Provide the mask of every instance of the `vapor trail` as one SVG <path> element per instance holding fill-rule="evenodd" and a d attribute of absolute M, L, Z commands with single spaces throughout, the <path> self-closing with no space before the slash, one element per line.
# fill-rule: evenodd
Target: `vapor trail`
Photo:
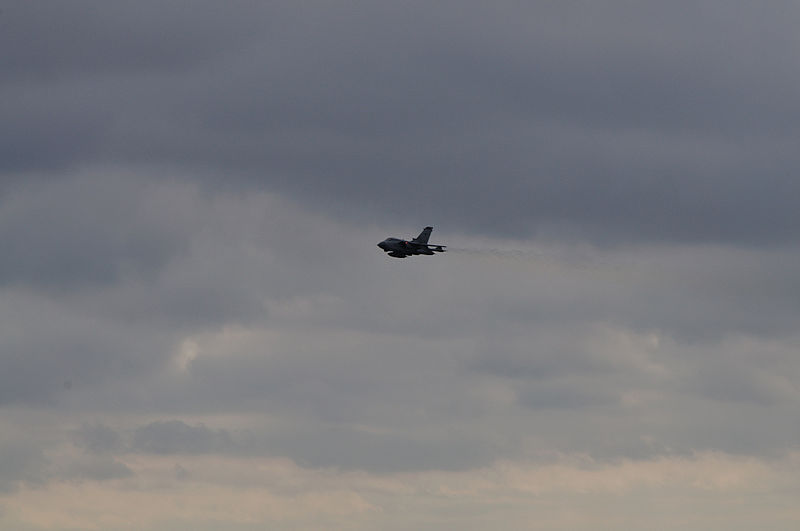
<path fill-rule="evenodd" d="M 516 249 L 480 248 L 470 248 L 448 247 L 447 252 L 468 255 L 518 259 L 523 260 L 542 259 L 547 257 L 543 251 L 530 249 L 526 250 Z"/>
<path fill-rule="evenodd" d="M 516 262 L 534 262 L 545 265 L 582 269 L 616 269 L 621 265 L 609 262 L 590 254 L 538 249 L 518 249 L 484 248 L 448 247 L 448 253 L 453 253 L 467 257 L 483 258 L 505 260 Z"/>

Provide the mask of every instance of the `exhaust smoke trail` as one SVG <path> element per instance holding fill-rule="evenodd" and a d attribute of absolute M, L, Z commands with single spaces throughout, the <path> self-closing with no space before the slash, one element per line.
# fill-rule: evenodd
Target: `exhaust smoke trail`
<path fill-rule="evenodd" d="M 483 248 L 472 248 L 450 247 L 446 250 L 450 253 L 479 257 L 488 257 L 509 259 L 516 260 L 539 260 L 548 258 L 546 253 L 540 250 L 528 249 L 529 250 L 513 249 Z"/>
<path fill-rule="evenodd" d="M 516 249 L 484 248 L 448 247 L 448 253 L 458 254 L 465 257 L 470 256 L 478 258 L 505 260 L 518 263 L 527 262 L 533 262 L 544 265 L 577 269 L 618 269 L 620 265 L 591 255 L 591 253 L 569 252 L 540 249 Z"/>

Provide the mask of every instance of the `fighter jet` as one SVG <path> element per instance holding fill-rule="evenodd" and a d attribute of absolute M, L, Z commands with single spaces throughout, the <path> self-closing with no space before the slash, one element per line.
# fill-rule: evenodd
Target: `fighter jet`
<path fill-rule="evenodd" d="M 411 255 L 432 255 L 436 252 L 445 252 L 446 246 L 440 245 L 428 244 L 428 240 L 433 229 L 434 228 L 429 226 L 424 228 L 418 236 L 410 241 L 393 238 L 388 238 L 376 245 L 392 257 L 399 258 L 404 258 Z"/>

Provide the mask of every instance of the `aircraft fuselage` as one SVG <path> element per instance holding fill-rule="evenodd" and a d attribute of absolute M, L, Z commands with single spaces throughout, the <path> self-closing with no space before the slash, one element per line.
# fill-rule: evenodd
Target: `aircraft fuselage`
<path fill-rule="evenodd" d="M 445 246 L 441 245 L 428 244 L 427 241 L 433 227 L 426 227 L 418 237 L 412 240 L 405 240 L 389 237 L 376 245 L 392 257 L 399 258 L 403 258 L 413 255 L 432 255 L 438 252 L 445 252 Z"/>

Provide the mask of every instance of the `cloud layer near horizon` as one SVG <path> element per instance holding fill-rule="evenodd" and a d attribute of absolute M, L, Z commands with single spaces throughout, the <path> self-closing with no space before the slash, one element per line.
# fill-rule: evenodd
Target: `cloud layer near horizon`
<path fill-rule="evenodd" d="M 0 14 L 0 45 L 6 51 L 0 77 L 0 216 L 0 523 L 1 529 L 257 529 L 267 525 L 290 528 L 473 528 L 637 528 L 658 520 L 662 528 L 729 529 L 758 522 L 789 530 L 800 518 L 789 494 L 796 489 L 800 364 L 796 358 L 800 312 L 797 131 L 796 6 L 787 2 L 758 7 L 744 2 L 633 5 L 626 3 L 447 4 L 196 3 L 190 11 L 178 3 L 10 3 Z M 384 236 L 408 236 L 428 224 L 453 253 L 392 261 L 374 246 Z M 726 514 L 727 500 L 756 492 L 769 503 Z M 100 509 L 75 505 L 86 496 L 104 500 Z"/>

